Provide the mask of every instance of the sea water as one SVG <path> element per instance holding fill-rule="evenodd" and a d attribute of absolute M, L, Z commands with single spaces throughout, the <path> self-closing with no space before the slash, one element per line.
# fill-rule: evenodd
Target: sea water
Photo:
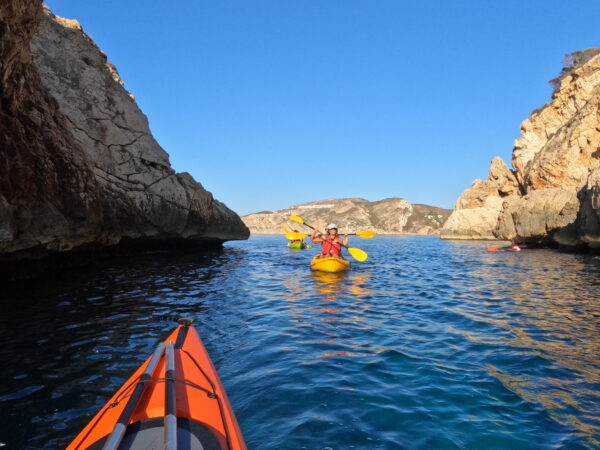
<path fill-rule="evenodd" d="M 191 316 L 217 368 L 250 449 L 446 449 L 536 449 L 600 447 L 600 256 L 561 253 L 551 250 L 493 253 L 484 251 L 489 242 L 444 242 L 435 237 L 376 237 L 370 240 L 352 239 L 351 245 L 368 251 L 369 259 L 338 275 L 310 272 L 309 261 L 316 250 L 288 250 L 284 236 L 254 236 L 248 241 L 227 243 L 223 251 L 181 256 L 154 254 L 120 259 L 0 289 L 0 445 L 10 448 L 60 448 L 65 446 L 176 325 L 178 316 Z"/>

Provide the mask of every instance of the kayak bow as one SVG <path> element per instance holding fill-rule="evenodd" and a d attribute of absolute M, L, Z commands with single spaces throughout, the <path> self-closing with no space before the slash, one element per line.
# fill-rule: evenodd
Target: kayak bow
<path fill-rule="evenodd" d="M 180 319 L 178 327 L 135 372 L 123 385 L 70 444 L 66 449 L 143 449 L 152 448 L 177 449 L 178 442 L 181 448 L 196 449 L 247 449 L 236 419 L 215 369 L 190 319 Z"/>

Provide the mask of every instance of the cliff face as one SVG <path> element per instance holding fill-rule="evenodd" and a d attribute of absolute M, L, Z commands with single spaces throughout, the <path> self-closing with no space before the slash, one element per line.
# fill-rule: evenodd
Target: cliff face
<path fill-rule="evenodd" d="M 518 242 L 536 242 L 553 243 L 565 246 L 581 246 L 600 247 L 600 53 L 593 51 L 590 58 L 566 70 L 555 82 L 556 88 L 551 101 L 521 124 L 521 137 L 515 141 L 512 158 L 513 170 L 509 170 L 499 157 L 494 159 L 488 178 L 484 181 L 478 180 L 458 198 L 454 211 L 442 230 L 441 237 L 447 239 L 506 239 Z"/>
<path fill-rule="evenodd" d="M 137 106 L 132 96 L 125 90 L 116 70 L 76 22 L 56 17 L 43 7 L 40 0 L 7 0 L 0 3 L 0 258 L 3 270 L 17 262 L 92 245 L 110 246 L 126 241 L 170 241 L 187 239 L 190 244 L 213 245 L 229 239 L 245 239 L 249 232 L 239 217 L 219 202 L 187 173 L 177 174 L 170 167 L 168 156 L 151 135 L 146 118 Z"/>
<path fill-rule="evenodd" d="M 289 215 L 296 215 L 301 217 L 307 222 L 323 230 L 327 223 L 336 223 L 340 228 L 340 232 L 353 232 L 369 229 L 381 234 L 438 234 L 441 226 L 450 214 L 449 210 L 425 205 L 411 204 L 402 198 L 390 198 L 375 202 L 371 202 L 360 198 L 346 198 L 325 200 L 300 204 L 274 212 L 264 212 L 242 216 L 243 220 L 253 233 L 273 234 L 282 232 L 282 226 L 288 229 L 293 228 L 306 233 L 309 229 L 300 224 L 288 221 Z"/>

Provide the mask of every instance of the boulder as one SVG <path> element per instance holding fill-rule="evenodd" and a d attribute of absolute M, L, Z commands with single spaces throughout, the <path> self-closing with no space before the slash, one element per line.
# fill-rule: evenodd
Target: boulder
<path fill-rule="evenodd" d="M 480 206 L 476 206 L 469 208 L 454 210 L 447 221 L 445 222 L 441 231 L 441 238 L 446 239 L 470 239 L 495 240 L 497 236 L 493 233 L 496 229 L 500 214 L 502 210 L 503 201 L 499 196 L 493 195 L 482 200 Z"/>
<path fill-rule="evenodd" d="M 494 232 L 497 239 L 504 240 L 510 240 L 518 243 L 533 242 L 555 242 L 562 245 L 571 246 L 578 245 L 579 241 L 574 226 L 580 205 L 575 188 L 568 189 L 548 188 L 549 189 L 536 190 L 522 197 L 512 196 L 504 201 L 498 223 Z"/>

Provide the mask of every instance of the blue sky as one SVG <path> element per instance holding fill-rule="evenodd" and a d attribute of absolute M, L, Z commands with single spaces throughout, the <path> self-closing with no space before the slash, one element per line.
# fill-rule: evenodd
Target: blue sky
<path fill-rule="evenodd" d="M 564 53 L 600 45 L 600 1 L 511 0 L 507 1 L 299 0 L 270 0 L 149 2 L 138 0 L 46 0 L 47 5 L 58 15 L 77 19 L 117 67 L 125 84 L 149 119 L 153 135 L 168 153 L 175 170 L 189 172 L 209 190 L 239 214 L 278 209 L 297 203 L 327 198 L 359 196 L 372 200 L 393 197 L 449 208 L 475 178 L 486 178 L 491 158 L 501 156 L 508 164 L 520 124 L 536 108 L 550 100 L 551 89 L 547 81 L 559 74 Z"/>

